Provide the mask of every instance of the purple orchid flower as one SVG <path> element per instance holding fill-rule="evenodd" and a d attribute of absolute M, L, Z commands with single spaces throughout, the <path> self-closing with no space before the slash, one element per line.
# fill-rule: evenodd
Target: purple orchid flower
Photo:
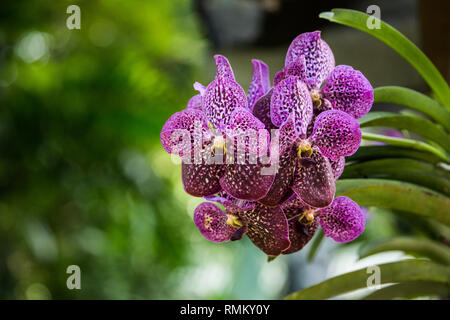
<path fill-rule="evenodd" d="M 341 65 L 335 66 L 335 61 L 333 53 L 327 43 L 321 39 L 321 31 L 300 34 L 293 40 L 287 52 L 284 69 L 276 74 L 274 80 L 274 87 L 284 79 L 291 76 L 297 76 L 308 85 L 315 109 L 315 114 L 331 109 L 340 110 L 345 112 L 356 118 L 360 118 L 368 112 L 372 106 L 374 97 L 373 94 L 373 89 L 370 83 L 361 72 L 346 65 Z"/>
<path fill-rule="evenodd" d="M 263 204 L 269 206 L 276 206 L 288 198 L 293 192 L 304 202 L 313 207 L 326 207 L 333 201 L 335 190 L 335 181 L 342 173 L 345 162 L 343 158 L 356 152 L 361 142 L 361 133 L 358 122 L 352 117 L 344 112 L 336 110 L 331 110 L 322 113 L 316 120 L 313 133 L 309 138 L 303 139 L 298 135 L 294 121 L 295 117 L 293 113 L 280 128 L 280 154 L 279 169 L 275 177 L 273 185 L 265 197 L 258 201 Z"/>
<path fill-rule="evenodd" d="M 161 132 L 161 142 L 166 152 L 178 154 L 183 157 L 182 170 L 182 178 L 185 191 L 194 196 L 208 196 L 224 190 L 237 199 L 248 200 L 257 200 L 265 196 L 273 183 L 274 175 L 263 174 L 263 169 L 269 165 L 252 161 L 256 156 L 267 152 L 263 145 L 256 145 L 244 136 L 249 133 L 259 134 L 268 141 L 268 134 L 263 123 L 253 116 L 249 109 L 247 98 L 244 91 L 236 81 L 231 67 L 228 61 L 224 56 L 216 55 L 215 59 L 217 67 L 216 77 L 207 87 L 195 82 L 194 87 L 200 93 L 190 99 L 186 109 L 174 114 L 166 123 Z M 251 100 L 257 99 L 268 90 L 268 70 L 266 65 L 258 60 L 254 60 L 255 72 L 251 86 Z M 239 144 L 240 137 L 243 145 L 243 152 L 234 152 L 234 147 Z M 211 162 L 211 156 L 216 160 Z M 184 150 L 184 155 L 180 150 Z"/>
<path fill-rule="evenodd" d="M 256 246 L 269 256 L 293 253 L 303 248 L 312 238 L 319 226 L 323 228 L 325 235 L 339 242 L 350 242 L 364 231 L 365 219 L 360 207 L 348 197 L 335 198 L 335 182 L 344 171 L 345 157 L 355 153 L 361 142 L 361 132 L 357 120 L 369 111 L 373 102 L 373 89 L 368 80 L 358 71 L 348 66 L 336 66 L 331 49 L 320 37 L 320 31 L 298 35 L 291 44 L 286 55 L 285 67 L 274 76 L 274 88 L 271 89 L 268 66 L 260 60 L 252 60 L 253 74 L 247 96 L 235 79 L 233 71 L 227 59 L 220 55 L 214 56 L 217 68 L 215 79 L 206 87 L 197 82 L 193 86 L 199 93 L 190 99 L 185 110 L 176 113 L 168 119 L 161 132 L 161 143 L 167 152 L 180 155 L 183 159 L 182 168 L 183 189 L 189 194 L 222 204 L 225 210 L 210 202 L 201 203 L 194 211 L 194 222 L 203 236 L 209 240 L 216 242 L 239 240 L 246 234 Z M 262 154 L 269 154 L 270 163 L 253 162 L 254 158 Z M 247 132 L 262 132 L 262 138 L 256 145 Z M 269 174 L 263 170 L 273 165 L 279 169 Z M 234 147 L 240 144 L 242 152 L 234 153 Z M 269 138 L 268 130 L 276 133 Z"/>
<path fill-rule="evenodd" d="M 278 256 L 284 250 L 290 246 L 288 225 L 286 217 L 280 207 L 270 208 L 257 203 L 249 203 L 238 205 L 229 200 L 216 198 L 225 207 L 225 212 L 220 209 L 217 205 L 209 202 L 202 203 L 195 209 L 194 216 L 194 222 L 203 236 L 209 240 L 219 242 L 234 240 L 238 240 L 245 234 L 249 237 L 252 242 L 265 253 L 270 256 Z"/>

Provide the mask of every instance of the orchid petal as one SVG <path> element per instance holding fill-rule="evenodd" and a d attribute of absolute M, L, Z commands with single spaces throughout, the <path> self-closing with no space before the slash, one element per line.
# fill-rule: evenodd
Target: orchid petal
<path fill-rule="evenodd" d="M 190 98 L 190 99 L 188 102 L 186 109 L 193 109 L 197 110 L 202 111 L 202 99 L 201 94 L 197 94 Z"/>
<path fill-rule="evenodd" d="M 208 202 L 204 202 L 197 207 L 194 212 L 194 221 L 197 227 L 203 236 L 207 239 L 214 242 L 222 242 L 230 240 L 237 229 L 227 224 L 227 217 L 225 213 L 216 205 Z"/>
<path fill-rule="evenodd" d="M 304 56 L 306 67 L 306 76 L 308 85 L 313 88 L 319 88 L 322 83 L 326 80 L 334 68 L 335 66 L 335 62 L 333 54 L 327 43 L 321 39 L 321 31 L 316 31 L 314 32 L 301 34 L 293 40 L 287 52 L 285 63 L 286 66 L 301 56 Z"/>
<path fill-rule="evenodd" d="M 235 77 L 231 66 L 228 60 L 225 56 L 221 55 L 215 55 L 214 57 L 216 65 L 216 77 L 224 77 L 232 81 L 235 81 Z"/>
<path fill-rule="evenodd" d="M 301 200 L 312 207 L 320 208 L 328 206 L 333 200 L 335 192 L 335 182 L 331 166 L 327 158 L 324 157 L 320 152 L 318 148 L 314 147 L 310 158 L 303 158 L 298 160 L 297 167 L 294 175 L 293 190 Z"/>
<path fill-rule="evenodd" d="M 187 193 L 193 196 L 199 197 L 212 195 L 222 190 L 219 181 L 220 177 L 223 175 L 224 171 L 223 165 L 213 164 L 188 164 L 182 163 L 182 181 L 184 189 Z"/>
<path fill-rule="evenodd" d="M 273 89 L 270 89 L 267 93 L 258 99 L 254 104 L 252 112 L 254 116 L 258 118 L 264 125 L 267 130 L 278 128 L 272 123 L 270 115 L 270 108 L 271 98 L 273 93 Z"/>
<path fill-rule="evenodd" d="M 273 124 L 279 127 L 286 121 L 289 115 L 293 112 L 295 116 L 296 131 L 299 136 L 304 136 L 306 133 L 307 127 L 312 118 L 313 106 L 309 91 L 305 84 L 296 76 L 291 76 L 281 81 L 274 89 L 271 101 L 271 119 Z"/>
<path fill-rule="evenodd" d="M 160 134 L 161 143 L 166 152 L 171 153 L 175 153 L 184 150 L 193 150 L 192 140 L 195 138 L 201 139 L 203 135 L 207 136 L 209 132 L 205 116 L 201 111 L 193 109 L 189 109 L 187 110 L 183 110 L 172 115 L 165 123 Z M 188 139 L 184 139 L 186 135 Z"/>
<path fill-rule="evenodd" d="M 287 249 L 290 245 L 289 238 L 289 232 L 287 220 L 283 212 L 279 207 L 271 208 L 260 205 L 256 205 L 255 209 L 246 211 L 241 214 L 242 218 L 246 223 L 248 228 L 247 234 L 251 241 L 266 254 L 272 256 L 278 256 L 282 251 Z"/>
<path fill-rule="evenodd" d="M 343 65 L 338 65 L 332 72 L 325 85 L 322 89 L 323 97 L 329 100 L 333 106 L 334 109 L 343 111 L 358 119 L 368 113 L 371 108 L 374 101 L 374 93 L 372 85 L 370 83 L 360 71 L 356 70 L 349 66 Z"/>
<path fill-rule="evenodd" d="M 364 231 L 365 225 L 365 218 L 359 206 L 354 201 L 349 198 L 344 196 L 341 196 L 336 198 L 330 206 L 321 210 L 318 219 L 319 222 L 324 231 L 325 236 L 330 237 L 336 242 L 345 243 L 356 239 Z"/>
<path fill-rule="evenodd" d="M 337 160 L 343 156 L 348 156 L 354 154 L 357 150 L 361 142 L 361 132 L 359 124 L 353 117 L 343 111 L 335 110 L 329 110 L 321 113 L 316 119 L 312 135 L 310 139 L 314 145 L 318 146 L 323 155 L 332 160 Z"/>
<path fill-rule="evenodd" d="M 260 97 L 264 95 L 268 92 L 270 88 L 270 84 L 269 71 L 268 67 L 262 60 L 253 59 L 252 62 L 254 70 L 253 73 L 252 78 L 248 92 L 248 107 L 252 110 L 255 103 Z"/>
<path fill-rule="evenodd" d="M 317 230 L 319 225 L 317 221 L 313 221 L 311 224 L 305 225 L 298 221 L 299 220 L 295 218 L 288 221 L 289 227 L 289 233 L 290 247 L 282 252 L 285 254 L 289 254 L 294 253 L 302 249 L 312 238 Z"/>
<path fill-rule="evenodd" d="M 339 159 L 335 160 L 330 160 L 330 164 L 332 169 L 335 180 L 339 180 L 338 179 L 342 174 L 344 170 L 345 164 L 345 157 L 340 157 Z"/>
<path fill-rule="evenodd" d="M 247 99 L 244 91 L 236 82 L 225 77 L 217 77 L 214 81 L 209 84 L 204 94 L 202 101 L 202 106 L 207 118 L 215 128 L 223 130 L 228 122 L 233 111 L 238 108 L 247 108 Z"/>

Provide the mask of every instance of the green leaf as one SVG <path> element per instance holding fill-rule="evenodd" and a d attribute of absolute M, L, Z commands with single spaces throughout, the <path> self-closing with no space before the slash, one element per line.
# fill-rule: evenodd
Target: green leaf
<path fill-rule="evenodd" d="M 373 141 L 377 141 L 387 143 L 393 145 L 412 148 L 418 150 L 426 151 L 437 156 L 443 161 L 448 163 L 450 162 L 450 158 L 446 152 L 441 149 L 424 142 L 416 140 L 403 138 L 399 138 L 391 137 L 383 135 L 370 133 L 366 132 L 362 132 L 362 139 Z"/>
<path fill-rule="evenodd" d="M 386 112 L 370 112 L 358 121 L 361 127 L 393 127 L 402 130 L 406 130 L 417 133 L 423 137 L 423 138 L 431 140 L 443 147 L 446 151 L 450 152 L 450 139 L 445 130 L 428 120 L 415 116 Z"/>
<path fill-rule="evenodd" d="M 417 281 L 431 281 L 450 285 L 450 268 L 445 266 L 422 260 L 411 259 L 403 261 L 379 265 L 380 271 L 380 280 L 381 284 L 394 282 Z M 358 289 L 367 287 L 367 280 L 370 275 L 365 268 L 359 270 L 331 278 L 316 285 L 294 293 L 284 298 L 290 300 L 300 300 L 311 299 L 315 300 L 322 299 L 326 299 L 348 292 Z"/>
<path fill-rule="evenodd" d="M 324 238 L 324 234 L 323 229 L 320 228 L 317 232 L 317 233 L 313 240 L 310 250 L 308 254 L 307 260 L 310 262 L 312 262 Z"/>
<path fill-rule="evenodd" d="M 404 181 L 424 186 L 446 195 L 450 196 L 450 175 L 449 171 L 440 168 L 432 164 L 412 159 L 393 158 L 389 159 L 380 159 L 363 162 L 349 163 L 346 167 L 340 179 L 357 178 L 378 178 Z"/>
<path fill-rule="evenodd" d="M 450 131 L 450 112 L 444 108 L 438 102 L 427 96 L 414 90 L 397 86 L 387 86 L 383 87 L 379 87 L 374 89 L 374 102 L 391 103 L 406 106 L 421 112 L 440 124 L 448 131 Z"/>
<path fill-rule="evenodd" d="M 441 161 L 440 158 L 430 153 L 403 147 L 387 145 L 382 145 L 380 146 L 361 146 L 356 153 L 351 156 L 346 158 L 347 163 L 352 162 L 356 162 L 388 158 L 410 158 L 419 160 L 435 164 Z"/>
<path fill-rule="evenodd" d="M 345 195 L 352 199 L 361 206 L 375 206 L 390 209 L 410 212 L 422 216 L 431 218 L 444 224 L 450 227 L 450 216 L 449 212 L 450 204 L 450 199 L 427 188 L 408 183 L 391 180 L 379 179 L 345 179 L 336 181 L 336 196 Z"/>
<path fill-rule="evenodd" d="M 420 297 L 429 296 L 433 296 L 449 298 L 450 296 L 450 286 L 447 284 L 437 282 L 429 281 L 411 281 L 392 285 L 378 290 L 371 294 L 365 297 L 364 300 L 386 300 L 398 298 L 409 299 Z"/>
<path fill-rule="evenodd" d="M 392 48 L 410 63 L 420 74 L 431 88 L 441 103 L 450 110 L 450 90 L 445 80 L 433 64 L 420 49 L 397 30 L 388 24 L 376 18 L 359 11 L 344 9 L 333 9 L 332 12 L 323 12 L 318 17 L 334 22 L 349 26 L 358 29 L 371 35 L 377 38 Z M 368 29 L 367 24 L 368 18 L 377 19 L 380 23 L 381 29 Z"/>
<path fill-rule="evenodd" d="M 398 250 L 406 252 L 406 253 L 426 257 L 438 263 L 450 265 L 450 249 L 449 247 L 438 242 L 423 238 L 407 237 L 396 237 L 398 238 L 385 239 L 360 247 L 360 259 L 377 253 L 388 251 Z"/>

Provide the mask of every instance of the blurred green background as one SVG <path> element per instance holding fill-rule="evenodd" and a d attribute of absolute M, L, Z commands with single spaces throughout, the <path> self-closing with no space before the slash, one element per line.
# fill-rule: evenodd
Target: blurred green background
<path fill-rule="evenodd" d="M 331 265 L 328 250 L 322 256 L 321 269 L 308 269 L 302 251 L 296 258 L 282 257 L 268 264 L 265 256 L 246 239 L 236 243 L 213 244 L 202 238 L 192 221 L 193 210 L 202 200 L 188 196 L 182 189 L 179 166 L 160 146 L 159 133 L 164 122 L 171 114 L 184 108 L 189 98 L 196 93 L 192 86 L 195 80 L 206 84 L 215 76 L 212 55 L 219 49 L 230 58 L 241 85 L 246 89 L 251 76 L 250 58 L 261 58 L 270 64 L 272 74 L 281 67 L 291 34 L 286 34 L 275 47 L 263 48 L 264 41 L 258 40 L 261 47 L 244 45 L 238 50 L 211 37 L 198 16 L 201 7 L 184 0 L 140 1 L 136 0 L 70 1 L 31 0 L 27 1 L 3 1 L 0 7 L 0 299 L 198 299 L 223 298 L 230 299 L 279 298 L 288 291 L 319 281 L 331 274 L 344 270 L 336 260 Z M 359 67 L 377 85 L 386 77 L 379 74 L 377 66 L 364 65 L 364 61 L 374 61 L 370 56 L 364 58 L 345 44 L 356 38 L 329 38 L 339 64 L 346 63 Z M 376 214 L 377 223 L 370 227 L 363 237 L 394 234 L 405 228 L 386 214 Z M 66 7 L 75 3 L 81 7 L 81 30 L 68 30 Z M 81 269 L 81 290 L 68 290 L 66 267 L 77 264 Z M 419 78 L 409 69 L 403 79 L 414 81 Z M 257 1 L 245 1 L 249 10 Z M 317 11 L 310 13 L 318 24 Z M 329 250 L 335 251 L 336 245 L 329 243 Z M 311 30 L 298 29 L 293 34 Z"/>

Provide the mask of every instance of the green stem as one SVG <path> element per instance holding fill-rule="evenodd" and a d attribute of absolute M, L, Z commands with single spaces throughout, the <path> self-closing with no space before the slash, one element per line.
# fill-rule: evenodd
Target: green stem
<path fill-rule="evenodd" d="M 450 159 L 447 154 L 443 151 L 439 149 L 424 142 L 410 139 L 398 138 L 391 137 L 372 133 L 362 132 L 362 138 L 366 140 L 384 142 L 388 144 L 393 145 L 412 148 L 415 149 L 429 152 L 437 156 L 445 162 L 450 163 Z"/>

